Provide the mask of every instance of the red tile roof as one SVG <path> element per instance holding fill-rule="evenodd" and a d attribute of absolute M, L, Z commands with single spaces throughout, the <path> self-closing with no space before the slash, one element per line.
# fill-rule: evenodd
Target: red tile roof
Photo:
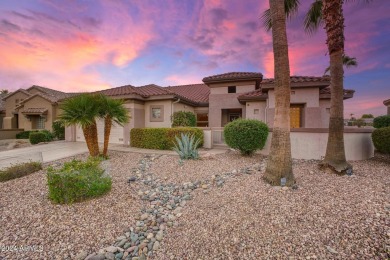
<path fill-rule="evenodd" d="M 330 76 L 326 75 L 324 76 L 319 76 L 321 77 L 315 76 L 292 76 L 290 77 L 291 83 L 295 83 L 312 82 L 329 82 L 330 84 Z M 264 80 L 260 83 L 263 84 L 271 84 L 275 83 L 275 82 L 274 78 L 270 78 L 268 79 L 262 79 Z"/>
<path fill-rule="evenodd" d="M 187 85 L 169 86 L 168 85 L 167 89 L 181 98 L 183 98 L 187 99 L 196 103 L 208 103 L 209 99 L 210 89 L 207 85 L 203 84 L 191 84 Z"/>
<path fill-rule="evenodd" d="M 238 96 L 238 100 L 256 99 L 261 100 L 265 100 L 268 96 L 268 94 L 261 91 L 263 90 L 260 89 L 258 89 Z"/>
<path fill-rule="evenodd" d="M 136 89 L 140 94 L 149 97 L 147 96 L 164 95 L 172 95 L 172 93 L 168 90 L 160 86 L 153 84 L 148 84 L 150 85 L 146 85 L 138 87 Z"/>
<path fill-rule="evenodd" d="M 385 106 L 389 106 L 390 104 L 390 99 L 386 99 L 388 100 L 383 101 L 383 103 Z"/>
<path fill-rule="evenodd" d="M 208 83 L 225 81 L 234 80 L 234 81 L 241 80 L 260 80 L 264 77 L 261 73 L 257 72 L 228 72 L 230 73 L 219 74 L 206 77 L 201 80 L 205 83 Z"/>

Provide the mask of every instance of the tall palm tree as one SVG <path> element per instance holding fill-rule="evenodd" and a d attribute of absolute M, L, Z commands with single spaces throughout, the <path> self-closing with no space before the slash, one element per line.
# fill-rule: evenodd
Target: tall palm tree
<path fill-rule="evenodd" d="M 323 0 L 322 11 L 322 18 L 324 21 L 327 38 L 327 43 L 330 60 L 331 94 L 329 132 L 326 152 L 324 160 L 319 164 L 324 167 L 329 168 L 337 173 L 342 174 L 352 170 L 352 167 L 346 160 L 344 144 L 344 108 L 343 104 L 344 90 L 343 85 L 344 73 L 343 66 L 344 44 L 344 29 L 343 0 Z"/>
<path fill-rule="evenodd" d="M 343 79 L 344 75 L 343 66 L 343 61 L 347 67 L 354 66 L 356 59 L 352 57 L 350 62 L 342 57 L 347 57 L 344 52 L 344 18 L 342 8 L 344 0 L 314 0 L 308 12 L 305 17 L 304 26 L 306 32 L 311 33 L 315 32 L 324 23 L 327 36 L 327 43 L 330 60 L 331 88 L 331 103 L 329 129 L 328 142 L 325 157 L 320 166 L 329 168 L 342 175 L 353 168 L 346 160 L 344 144 L 343 103 Z M 289 17 L 298 10 L 299 0 L 285 0 L 285 6 L 295 6 L 295 8 L 285 10 L 285 16 Z M 273 26 L 268 16 L 266 10 L 262 17 L 263 22 L 267 29 Z"/>
<path fill-rule="evenodd" d="M 99 151 L 97 131 L 96 118 L 98 116 L 99 108 L 98 104 L 95 96 L 87 94 L 82 94 L 68 99 L 67 99 L 62 103 L 60 107 L 62 111 L 60 115 L 59 114 L 59 119 L 63 121 L 66 126 L 75 125 L 79 125 L 82 129 L 90 155 L 95 157 L 99 155 Z"/>
<path fill-rule="evenodd" d="M 127 109 L 123 105 L 123 100 L 114 99 L 107 97 L 103 95 L 99 95 L 99 116 L 104 119 L 104 141 L 103 156 L 107 157 L 109 139 L 112 125 L 114 123 L 118 124 L 122 126 L 129 121 L 129 115 Z"/>
<path fill-rule="evenodd" d="M 275 94 L 275 101 L 276 103 L 272 138 L 271 143 L 271 148 L 264 179 L 272 185 L 281 185 L 284 178 L 286 186 L 292 186 L 295 182 L 292 167 L 290 132 L 290 75 L 288 49 L 288 45 L 286 29 L 286 21 L 284 0 L 270 0 L 270 15 L 272 23 L 272 31 L 274 60 Z"/>

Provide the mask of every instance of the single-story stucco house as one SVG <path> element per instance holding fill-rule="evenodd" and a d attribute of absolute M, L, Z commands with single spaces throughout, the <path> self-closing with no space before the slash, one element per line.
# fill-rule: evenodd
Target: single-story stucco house
<path fill-rule="evenodd" d="M 387 105 L 387 115 L 390 115 L 390 99 L 386 99 L 388 100 L 383 101 L 383 103 L 386 107 Z"/>
<path fill-rule="evenodd" d="M 96 92 L 118 99 L 123 99 L 131 117 L 130 122 L 123 126 L 114 125 L 111 131 L 110 142 L 129 145 L 130 141 L 130 132 L 131 128 L 156 127 L 171 127 L 171 114 L 177 111 L 190 111 L 196 114 L 198 127 L 221 128 L 229 122 L 240 117 L 262 120 L 272 127 L 275 108 L 274 79 L 263 79 L 262 73 L 250 72 L 232 72 L 202 78 L 204 83 L 163 87 L 153 84 L 138 87 L 127 85 Z M 51 130 L 52 123 L 60 112 L 59 103 L 64 99 L 76 95 L 76 93 L 67 93 L 38 86 L 33 86 L 25 90 L 20 89 L 3 97 L 5 116 L 3 120 L 3 128 L 7 129 L 16 128 L 23 128 L 24 130 L 39 129 Z M 291 128 L 327 128 L 329 123 L 330 99 L 330 77 L 326 76 L 319 77 L 297 76 L 291 76 Z M 67 127 L 66 132 L 66 141 L 84 141 L 83 133 L 79 127 Z M 98 121 L 99 140 L 103 139 L 103 122 Z M 344 90 L 344 99 L 353 98 L 354 90 Z"/>
<path fill-rule="evenodd" d="M 58 101 L 72 96 L 76 93 L 68 93 L 34 85 L 27 89 L 19 89 L 2 97 L 1 99 L 3 110 L 3 115 L 0 119 L 1 121 L 0 125 L 4 129 L 25 129 L 23 130 L 43 129 L 52 130 L 52 122 L 56 119 L 59 112 Z"/>

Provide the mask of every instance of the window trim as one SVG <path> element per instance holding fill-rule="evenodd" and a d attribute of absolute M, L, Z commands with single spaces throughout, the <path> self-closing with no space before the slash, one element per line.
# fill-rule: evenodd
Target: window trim
<path fill-rule="evenodd" d="M 149 116 L 150 122 L 163 122 L 164 120 L 164 105 L 151 105 L 150 108 L 150 118 Z M 153 117 L 153 109 L 160 109 L 160 117 L 158 118 Z"/>

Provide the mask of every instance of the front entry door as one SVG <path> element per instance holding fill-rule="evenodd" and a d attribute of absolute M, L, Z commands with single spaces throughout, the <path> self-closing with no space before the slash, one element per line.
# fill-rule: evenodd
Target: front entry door
<path fill-rule="evenodd" d="M 302 115 L 303 107 L 300 105 L 291 105 L 290 108 L 290 127 L 293 128 L 298 128 L 302 127 Z"/>

